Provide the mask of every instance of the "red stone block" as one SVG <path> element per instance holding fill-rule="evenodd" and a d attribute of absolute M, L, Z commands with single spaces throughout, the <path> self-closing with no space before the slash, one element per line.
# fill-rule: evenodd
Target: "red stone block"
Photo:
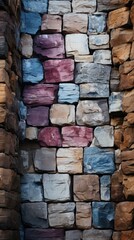
<path fill-rule="evenodd" d="M 40 107 L 29 108 L 27 112 L 27 123 L 28 125 L 37 126 L 48 126 L 49 124 L 48 113 L 49 115 L 49 108 L 44 106 L 38 106 Z"/>
<path fill-rule="evenodd" d="M 35 37 L 34 42 L 34 49 L 35 53 L 36 53 L 45 57 L 50 58 L 64 58 L 65 51 L 64 46 L 64 37 L 60 34 L 43 34 Z"/>
<path fill-rule="evenodd" d="M 54 103 L 57 95 L 58 87 L 57 85 L 49 84 L 35 84 L 37 85 L 29 86 L 25 86 L 23 93 L 23 99 L 25 104 L 33 106 L 50 105 Z"/>
<path fill-rule="evenodd" d="M 59 129 L 60 128 L 54 127 L 48 127 L 44 128 L 39 132 L 38 139 L 40 143 L 41 146 L 47 146 L 56 147 L 60 147 L 61 145 L 61 135 Z"/>
<path fill-rule="evenodd" d="M 64 240 L 64 230 L 60 229 L 26 229 L 25 234 L 25 240 L 49 240 L 47 239 L 54 240 Z"/>
<path fill-rule="evenodd" d="M 65 59 L 61 60 L 49 60 L 44 62 L 45 74 L 45 82 L 48 83 L 65 82 L 69 82 L 73 80 L 74 76 L 74 60 L 70 59 Z"/>
<path fill-rule="evenodd" d="M 68 127 L 63 127 L 62 130 L 62 136 L 63 140 L 62 145 L 64 147 L 73 146 L 73 147 L 77 146 L 78 147 L 82 147 L 89 146 L 92 141 L 93 137 L 93 129 L 91 128 L 86 127 L 72 126 L 66 126 Z"/>

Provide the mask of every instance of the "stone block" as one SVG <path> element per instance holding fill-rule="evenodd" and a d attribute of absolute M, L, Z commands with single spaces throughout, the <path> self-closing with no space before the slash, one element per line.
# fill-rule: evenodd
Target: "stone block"
<path fill-rule="evenodd" d="M 92 142 L 93 136 L 93 130 L 92 128 L 75 126 L 66 126 L 62 128 L 62 140 L 63 138 L 62 146 L 65 147 L 81 147 L 90 146 L 88 145 Z"/>
<path fill-rule="evenodd" d="M 81 125 L 94 126 L 107 124 L 109 123 L 109 119 L 108 108 L 107 101 L 105 100 L 82 100 L 84 101 L 79 101 L 76 112 L 76 120 L 78 125 Z"/>
<path fill-rule="evenodd" d="M 26 139 L 31 140 L 37 140 L 38 132 L 38 128 L 34 127 L 30 127 L 26 128 Z"/>
<path fill-rule="evenodd" d="M 2 190 L 0 190 L 0 208 L 14 209 L 18 210 L 19 209 L 20 199 L 20 194 L 18 193 L 13 192 L 9 192 Z"/>
<path fill-rule="evenodd" d="M 72 34 L 67 34 L 65 38 L 66 48 L 66 52 L 67 56 L 71 56 L 84 55 L 89 55 L 88 40 L 88 38 L 86 34 L 76 33 Z"/>
<path fill-rule="evenodd" d="M 121 202 L 116 205 L 115 214 L 115 230 L 118 231 L 122 230 L 123 231 L 133 229 L 134 225 L 133 218 L 134 202 Z"/>
<path fill-rule="evenodd" d="M 116 171 L 116 173 L 115 171 L 111 178 L 111 197 L 112 201 L 118 202 L 119 201 L 123 201 L 124 199 L 123 189 L 122 180 L 123 182 L 122 176 L 120 172 Z"/>
<path fill-rule="evenodd" d="M 34 49 L 35 53 L 36 53 L 43 56 L 47 58 L 64 58 L 65 51 L 64 46 L 64 39 L 63 35 L 59 34 L 43 34 L 41 35 L 37 35 L 34 39 Z"/>
<path fill-rule="evenodd" d="M 25 174 L 25 175 L 21 177 L 21 198 L 22 202 L 28 201 L 33 202 L 43 201 L 42 188 L 42 175 L 40 174 Z"/>
<path fill-rule="evenodd" d="M 67 33 L 87 33 L 88 18 L 87 14 L 83 14 L 67 13 L 69 14 L 64 14 L 63 19 L 63 31 Z"/>
<path fill-rule="evenodd" d="M 89 35 L 89 48 L 94 50 L 95 49 L 108 49 L 109 47 L 109 35 L 107 34 L 101 34 L 99 35 Z"/>
<path fill-rule="evenodd" d="M 75 55 L 74 57 L 76 64 L 78 62 L 79 63 L 83 63 L 81 62 L 85 63 L 83 62 L 89 63 L 93 62 L 93 55 Z"/>
<path fill-rule="evenodd" d="M 73 202 L 68 202 L 66 203 L 49 204 L 48 205 L 48 213 L 49 223 L 50 227 L 60 228 L 64 228 L 64 229 L 68 228 L 72 228 L 74 225 L 74 217 L 75 203 Z"/>
<path fill-rule="evenodd" d="M 49 118 L 48 120 L 49 112 L 49 108 L 44 106 L 37 106 L 39 107 L 28 108 L 27 113 L 27 123 L 28 125 L 37 126 L 42 126 L 42 127 L 50 125 L 49 124 Z"/>
<path fill-rule="evenodd" d="M 18 240 L 19 236 L 19 232 L 14 230 L 0 230 L 0 236 L 2 240 L 8 240 L 6 239 L 14 240 Z"/>
<path fill-rule="evenodd" d="M 103 12 L 99 12 L 95 13 L 91 15 L 89 15 L 89 20 L 88 29 L 89 33 L 102 33 L 106 31 L 106 20 L 107 14 Z"/>
<path fill-rule="evenodd" d="M 101 200 L 104 201 L 110 201 L 110 188 L 111 180 L 109 175 L 105 175 L 100 178 L 101 190 Z"/>
<path fill-rule="evenodd" d="M 41 129 L 39 132 L 38 136 L 38 140 L 41 146 L 54 147 L 61 147 L 62 142 L 61 135 L 59 129 L 60 128 L 54 127 L 48 127 Z"/>
<path fill-rule="evenodd" d="M 129 59 L 130 58 L 131 44 L 129 43 L 124 43 L 126 44 L 122 44 L 118 46 L 113 47 L 112 51 L 112 55 L 113 63 L 114 65 L 118 65 L 123 63 Z"/>
<path fill-rule="evenodd" d="M 94 145 L 100 147 L 113 147 L 114 145 L 114 130 L 112 126 L 106 125 L 104 126 L 96 127 L 94 131 Z"/>
<path fill-rule="evenodd" d="M 84 230 L 83 233 L 83 240 L 90 240 L 88 239 L 93 240 L 111 240 L 112 234 L 112 230 L 101 230 L 95 229 L 92 229 L 88 230 Z"/>
<path fill-rule="evenodd" d="M 33 40 L 31 36 L 32 35 L 27 34 L 23 34 L 21 37 L 20 42 L 21 52 L 24 57 L 29 58 L 32 56 L 33 52 Z"/>
<path fill-rule="evenodd" d="M 93 54 L 93 59 L 95 63 L 105 64 L 104 65 L 106 64 L 111 65 L 112 64 L 111 59 L 111 51 L 109 50 L 95 50 Z"/>
<path fill-rule="evenodd" d="M 44 62 L 45 76 L 45 82 L 48 83 L 54 83 L 65 82 L 69 82 L 73 80 L 74 76 L 74 60 L 70 59 L 63 59 L 61 60 L 49 60 Z"/>
<path fill-rule="evenodd" d="M 68 173 L 73 174 L 82 173 L 82 167 L 83 153 L 83 149 L 81 148 L 59 148 L 57 152 L 57 168 L 59 173 Z"/>
<path fill-rule="evenodd" d="M 35 203 L 23 203 L 21 206 L 22 219 L 24 226 L 36 228 L 48 228 L 47 211 L 47 203 L 43 202 Z"/>
<path fill-rule="evenodd" d="M 43 78 L 43 67 L 40 61 L 36 58 L 33 58 L 29 59 L 23 59 L 22 62 L 23 79 L 24 84 L 25 83 L 29 82 L 32 83 L 36 83 L 40 82 Z"/>
<path fill-rule="evenodd" d="M 36 34 L 39 29 L 41 25 L 41 17 L 39 13 L 26 12 L 22 11 L 21 10 L 21 15 L 20 24 L 21 22 L 20 30 L 22 33 L 35 34 Z"/>
<path fill-rule="evenodd" d="M 28 228 L 26 229 L 25 230 L 25 234 L 26 240 L 38 240 L 36 239 L 40 240 L 45 239 L 43 240 L 47 239 L 46 240 L 48 239 L 53 240 L 64 240 L 64 231 L 61 229 L 38 229 Z"/>
<path fill-rule="evenodd" d="M 98 6 L 97 10 L 100 11 L 107 11 L 119 8 L 123 6 L 129 2 L 129 0 L 121 0 L 117 1 L 113 0 L 98 0 Z"/>
<path fill-rule="evenodd" d="M 102 85 L 100 84 L 109 83 L 110 77 L 111 67 L 109 66 L 105 66 L 101 64 L 93 63 L 78 63 L 76 64 L 75 77 L 75 83 L 79 84 L 80 83 L 99 83 L 99 87 L 100 86 Z"/>
<path fill-rule="evenodd" d="M 134 60 L 125 62 L 121 65 L 120 65 L 119 69 L 120 75 L 120 90 L 124 90 L 133 88 L 134 86 Z"/>
<path fill-rule="evenodd" d="M 18 230 L 20 225 L 20 215 L 17 211 L 9 209 L 4 208 L 0 208 L 0 226 L 1 230 Z"/>
<path fill-rule="evenodd" d="M 124 26 L 125 25 L 129 22 L 129 9 L 127 7 L 123 7 L 121 8 L 120 8 L 110 12 L 108 16 L 108 29 L 112 29 Z"/>
<path fill-rule="evenodd" d="M 123 192 L 125 196 L 126 199 L 129 200 L 130 200 L 134 199 L 134 183 L 133 185 L 134 181 L 134 176 L 124 176 L 123 179 Z"/>
<path fill-rule="evenodd" d="M 128 148 L 133 149 L 134 137 L 134 127 L 133 126 L 131 127 L 126 127 L 123 132 L 123 140 L 121 145 L 120 146 L 121 150 L 127 150 Z"/>
<path fill-rule="evenodd" d="M 10 155 L 11 156 L 4 154 L 6 153 L 0 153 L 0 168 L 15 169 L 16 168 L 16 164 L 13 157 Z"/>
<path fill-rule="evenodd" d="M 119 81 L 120 76 L 119 78 L 119 72 L 118 68 L 112 68 L 111 72 L 110 81 L 110 88 L 111 92 L 118 92 L 119 91 L 119 87 L 120 79 Z"/>
<path fill-rule="evenodd" d="M 18 110 L 19 118 L 22 120 L 26 120 L 27 118 L 27 108 L 24 104 L 23 101 L 19 101 L 18 104 L 19 109 Z"/>
<path fill-rule="evenodd" d="M 119 92 L 112 92 L 109 98 L 109 113 L 118 112 L 122 111 L 122 101 L 123 93 Z"/>
<path fill-rule="evenodd" d="M 69 201 L 71 196 L 70 195 L 70 190 L 71 180 L 69 175 L 67 174 L 43 174 L 43 179 L 44 197 L 45 201 L 50 202 L 60 202 Z"/>
<path fill-rule="evenodd" d="M 121 154 L 121 160 L 122 160 L 121 164 L 121 168 L 122 170 L 125 175 L 134 174 L 134 150 L 129 150 L 131 151 L 127 150 L 129 151 L 122 151 Z"/>
<path fill-rule="evenodd" d="M 28 173 L 32 172 L 32 173 L 34 172 L 33 161 L 33 152 L 30 150 L 26 150 L 28 149 L 24 150 L 20 149 L 20 158 L 19 158 L 22 165 L 23 171 L 23 173 L 27 172 L 26 173 L 30 172 Z"/>
<path fill-rule="evenodd" d="M 86 147 L 84 151 L 84 172 L 87 173 L 107 174 L 111 174 L 113 173 L 115 169 L 114 162 L 114 153 L 113 149 L 103 149 L 96 147 Z"/>
<path fill-rule="evenodd" d="M 75 174 L 73 183 L 74 189 L 73 188 L 74 197 L 74 201 L 78 202 L 87 201 L 98 200 L 100 199 L 99 192 L 99 177 L 96 175 L 76 175 Z"/>
<path fill-rule="evenodd" d="M 41 31 L 46 32 L 56 33 L 61 32 L 62 20 L 61 16 L 58 15 L 44 14 L 42 17 Z"/>
<path fill-rule="evenodd" d="M 131 231 L 122 231 L 121 234 L 121 240 L 130 239 L 128 240 L 133 240 L 134 236 L 134 230 L 129 230 Z"/>
<path fill-rule="evenodd" d="M 26 0 L 22 0 L 22 3 L 25 10 L 28 11 L 41 13 L 45 13 L 47 12 L 48 4 L 48 0 L 31 0 L 33 1 Z"/>
<path fill-rule="evenodd" d="M 114 220 L 114 203 L 110 202 L 94 202 L 92 203 L 93 211 L 93 225 L 95 228 L 99 228 L 102 229 L 100 228 L 104 229 L 102 228 L 108 229 L 110 228 L 111 229 L 113 228 Z"/>
<path fill-rule="evenodd" d="M 130 59 L 133 60 L 134 60 L 134 42 L 133 40 L 132 45 L 130 55 Z"/>
<path fill-rule="evenodd" d="M 78 229 L 87 229 L 91 228 L 91 203 L 88 203 L 76 202 L 76 225 Z"/>
<path fill-rule="evenodd" d="M 39 106 L 50 105 L 54 103 L 56 99 L 58 88 L 58 86 L 51 84 L 36 84 L 38 85 L 30 86 L 25 86 L 23 92 L 23 100 L 25 104 L 33 106 Z"/>
<path fill-rule="evenodd" d="M 122 44 L 132 42 L 133 40 L 133 30 L 129 29 L 121 28 L 116 28 L 118 29 L 114 29 L 111 31 L 110 42 L 110 46 L 113 47 L 118 46 Z"/>
<path fill-rule="evenodd" d="M 50 109 L 50 120 L 52 124 L 61 126 L 65 124 L 68 125 L 74 125 L 75 121 L 75 107 L 74 105 L 58 104 L 53 104 L 51 108 Z"/>
<path fill-rule="evenodd" d="M 58 98 L 58 102 L 61 103 L 70 103 L 70 104 L 78 102 L 79 98 L 79 86 L 73 83 L 60 83 L 59 85 Z"/>
<path fill-rule="evenodd" d="M 0 177 L 1 175 L 0 182 L 0 189 L 3 190 L 8 191 L 12 191 L 19 192 L 19 189 L 20 179 L 16 172 L 10 169 L 8 169 L 0 168 Z"/>
<path fill-rule="evenodd" d="M 101 85 L 98 83 L 94 83 L 80 84 L 80 98 L 83 99 L 98 98 L 105 98 L 109 97 L 109 86 L 108 82 L 106 83 L 101 83 Z"/>
<path fill-rule="evenodd" d="M 78 230 L 67 230 L 69 231 L 65 231 L 65 240 L 81 240 L 82 238 L 82 231 Z"/>
<path fill-rule="evenodd" d="M 46 172 L 46 171 L 49 172 L 55 172 L 56 170 L 56 149 L 54 148 L 39 148 L 41 149 L 37 149 L 35 152 L 34 158 L 34 162 L 35 170 L 39 172 L 43 171 Z"/>
<path fill-rule="evenodd" d="M 125 93 L 123 97 L 122 104 L 123 111 L 125 111 L 127 113 L 133 112 L 134 110 L 134 89 L 130 91 Z"/>
<path fill-rule="evenodd" d="M 55 14 L 64 15 L 66 13 L 70 13 L 71 11 L 71 5 L 70 1 L 64 1 L 58 0 L 60 1 L 55 0 L 54 2 L 54 0 L 50 0 L 49 3 L 48 13 L 51 14 Z"/>
<path fill-rule="evenodd" d="M 96 0 L 92 0 L 90 1 L 86 0 L 82 0 L 81 2 L 78 0 L 73 0 L 72 2 L 73 12 L 78 13 L 82 13 L 80 12 L 85 13 L 89 13 L 87 14 L 95 12 L 96 8 Z"/>

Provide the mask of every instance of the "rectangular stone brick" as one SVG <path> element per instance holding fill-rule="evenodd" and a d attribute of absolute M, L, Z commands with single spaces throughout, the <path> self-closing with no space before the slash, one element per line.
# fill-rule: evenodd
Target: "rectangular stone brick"
<path fill-rule="evenodd" d="M 95 12 L 96 8 L 96 0 L 89 0 L 91 1 L 85 0 L 81 0 L 81 2 L 78 0 L 73 0 L 72 2 L 73 12 L 78 13 L 82 13 L 80 12 L 85 13 L 89 13 L 87 14 Z"/>
<path fill-rule="evenodd" d="M 102 50 L 98 49 L 100 50 L 95 50 L 93 54 L 93 59 L 95 63 L 97 63 L 107 65 L 111 65 L 112 64 L 111 57 L 111 51 L 109 50 Z"/>
<path fill-rule="evenodd" d="M 56 170 L 56 148 L 39 148 L 41 149 L 37 149 L 35 152 L 34 158 L 34 162 L 35 170 L 41 172 L 39 171 L 50 172 L 55 172 Z"/>
<path fill-rule="evenodd" d="M 27 12 L 21 11 L 21 17 L 20 21 L 21 21 L 20 31 L 24 33 L 35 34 L 36 34 L 39 29 L 41 25 L 41 18 L 40 14 L 36 12 L 37 13 Z"/>
<path fill-rule="evenodd" d="M 110 240 L 112 236 L 112 230 L 101 230 L 95 229 L 92 229 L 88 230 L 84 230 L 83 233 L 83 240 L 89 240 L 87 239 L 94 240 L 98 240 L 98 236 L 100 239 L 101 240 Z"/>
<path fill-rule="evenodd" d="M 129 9 L 127 7 L 124 7 L 120 8 L 110 12 L 108 16 L 108 28 L 111 29 L 119 27 L 121 27 L 127 24 L 129 20 Z"/>
<path fill-rule="evenodd" d="M 1 175 L 0 182 L 0 189 L 3 190 L 10 191 L 14 191 L 18 192 L 19 190 L 20 184 L 19 177 L 15 171 L 8 169 L 0 168 L 0 177 Z"/>
<path fill-rule="evenodd" d="M 66 52 L 67 56 L 71 56 L 84 55 L 89 55 L 88 40 L 87 36 L 88 35 L 79 33 L 75 33 L 73 34 L 67 34 L 65 38 L 66 46 Z"/>
<path fill-rule="evenodd" d="M 42 18 L 41 31 L 45 32 L 49 32 L 53 33 L 54 31 L 54 33 L 59 32 L 61 32 L 62 21 L 61 16 L 58 15 L 44 14 Z"/>
<path fill-rule="evenodd" d="M 85 33 L 87 32 L 87 28 L 88 20 L 87 14 L 83 14 L 67 13 L 69 14 L 64 14 L 63 17 L 63 31 L 67 33 Z"/>
<path fill-rule="evenodd" d="M 48 13 L 51 14 L 56 14 L 63 15 L 63 14 L 71 12 L 71 5 L 70 1 L 56 1 L 58 0 L 54 1 L 50 0 L 49 3 Z"/>
<path fill-rule="evenodd" d="M 94 83 L 80 84 L 80 98 L 83 99 L 98 98 L 108 98 L 109 96 L 109 84 L 108 82 L 106 83 L 101 83 L 101 85 L 98 83 Z"/>
<path fill-rule="evenodd" d="M 55 127 L 48 127 L 41 129 L 39 132 L 38 136 L 38 140 L 41 146 L 54 147 L 61 147 L 62 141 L 60 132 L 59 128 Z"/>
<path fill-rule="evenodd" d="M 47 12 L 48 2 L 48 0 L 31 0 L 33 1 L 26 0 L 22 0 L 23 5 L 25 10 L 27 11 L 34 12 L 43 13 Z"/>
<path fill-rule="evenodd" d="M 90 14 L 89 17 L 88 28 L 89 34 L 92 33 L 101 33 L 106 32 L 107 23 L 106 25 L 107 14 L 103 12 L 95 12 L 97 13 Z"/>
<path fill-rule="evenodd" d="M 64 240 L 64 231 L 61 229 L 33 229 L 27 228 L 25 231 L 25 236 L 26 240 L 38 240 L 36 239 L 41 240 L 45 239 L 48 240 L 46 239 L 55 240 Z"/>
<path fill-rule="evenodd" d="M 58 102 L 61 103 L 74 103 L 78 102 L 79 98 L 79 86 L 75 84 L 71 83 L 60 83 L 59 85 L 58 98 Z"/>
<path fill-rule="evenodd" d="M 32 56 L 33 52 L 33 40 L 31 36 L 32 35 L 26 34 L 22 34 L 20 41 L 21 51 L 21 53 L 24 57 L 29 58 Z"/>
<path fill-rule="evenodd" d="M 133 40 L 133 30 L 129 29 L 119 28 L 115 29 L 114 28 L 111 32 L 110 41 L 110 45 L 111 47 L 118 46 L 125 43 L 132 42 Z"/>
<path fill-rule="evenodd" d="M 37 106 L 39 107 L 28 108 L 27 113 L 27 124 L 33 126 L 41 126 L 39 127 L 43 126 L 42 127 L 50 125 L 49 124 L 49 118 L 48 120 L 49 112 L 49 108 L 44 106 Z"/>
<path fill-rule="evenodd" d="M 108 49 L 109 47 L 109 35 L 107 34 L 102 34 L 98 35 L 89 35 L 89 48 L 92 49 Z"/>
<path fill-rule="evenodd" d="M 76 202 L 76 225 L 78 229 L 87 229 L 91 228 L 92 217 L 91 208 L 91 203 L 88 203 Z"/>
<path fill-rule="evenodd" d="M 65 240 L 81 240 L 82 238 L 82 231 L 78 230 L 67 230 L 69 231 L 65 231 Z"/>

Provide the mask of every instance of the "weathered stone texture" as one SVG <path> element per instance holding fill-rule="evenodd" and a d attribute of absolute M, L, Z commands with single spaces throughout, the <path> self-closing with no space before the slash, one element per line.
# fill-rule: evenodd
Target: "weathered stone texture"
<path fill-rule="evenodd" d="M 39 148 L 41 149 L 37 149 L 35 152 L 34 158 L 34 162 L 35 170 L 39 172 L 43 171 L 46 172 L 46 171 L 49 172 L 55 172 L 56 170 L 56 148 Z"/>
<path fill-rule="evenodd" d="M 88 18 L 87 14 L 82 14 L 71 13 L 67 14 L 64 14 L 63 19 L 63 31 L 67 33 L 86 33 L 87 31 Z"/>
<path fill-rule="evenodd" d="M 95 13 L 91 15 L 89 15 L 89 22 L 88 29 L 89 33 L 102 33 L 106 31 L 106 18 L 107 14 L 103 12 L 99 12 Z"/>
<path fill-rule="evenodd" d="M 62 229 L 39 229 L 38 227 L 38 229 L 27 228 L 25 231 L 25 236 L 27 240 L 32 240 L 43 239 L 41 238 L 45 239 L 60 240 L 64 240 L 64 230 Z"/>
<path fill-rule="evenodd" d="M 57 14 L 62 15 L 66 13 L 70 13 L 71 11 L 71 5 L 70 1 L 64 1 L 58 0 L 60 1 L 55 0 L 54 2 L 54 0 L 50 0 L 49 3 L 48 13 L 51 14 Z"/>
<path fill-rule="evenodd" d="M 37 106 L 39 107 L 28 108 L 27 113 L 27 124 L 29 125 L 36 126 L 40 126 L 45 127 L 43 126 L 48 126 L 49 122 L 48 115 L 49 117 L 49 108 L 44 106 L 45 107 L 41 106 Z"/>
<path fill-rule="evenodd" d="M 122 110 L 122 101 L 123 93 L 119 92 L 112 92 L 109 98 L 109 111 L 110 113 L 115 112 L 121 112 Z"/>
<path fill-rule="evenodd" d="M 62 143 L 61 135 L 59 129 L 60 128 L 54 127 L 46 127 L 48 128 L 44 128 L 40 130 L 38 136 L 38 140 L 41 146 L 54 147 L 60 147 Z"/>
<path fill-rule="evenodd" d="M 107 175 L 105 175 L 100 178 L 101 190 L 101 200 L 104 201 L 110 201 L 110 186 L 111 180 L 109 175 L 105 176 Z"/>
<path fill-rule="evenodd" d="M 108 65 L 112 63 L 111 60 L 111 51 L 109 50 L 95 50 L 93 54 L 93 59 L 95 63 L 104 64 L 108 64 Z"/>
<path fill-rule="evenodd" d="M 109 47 L 109 35 L 107 34 L 102 34 L 98 35 L 89 35 L 89 48 L 92 49 L 108 49 Z"/>
<path fill-rule="evenodd" d="M 129 2 L 129 0 L 117 0 L 119 1 L 113 0 L 98 0 L 98 6 L 97 10 L 100 11 L 107 11 L 119 8 L 123 6 Z"/>
<path fill-rule="evenodd" d="M 91 221 L 92 217 L 91 212 L 91 203 L 87 203 L 77 202 L 76 205 L 76 225 L 78 229 L 87 229 L 91 228 Z"/>
<path fill-rule="evenodd" d="M 110 43 L 111 47 L 119 46 L 120 45 L 125 43 L 132 42 L 133 40 L 133 30 L 129 29 L 121 28 L 116 28 L 118 29 L 113 29 L 111 32 L 110 39 Z"/>
<path fill-rule="evenodd" d="M 50 120 L 52 124 L 59 125 L 61 126 L 65 124 L 67 125 L 71 124 L 72 126 L 75 122 L 75 107 L 74 105 L 58 104 L 53 104 L 50 110 Z"/>
<path fill-rule="evenodd" d="M 114 130 L 112 126 L 106 125 L 104 126 L 96 127 L 94 131 L 94 145 L 100 147 L 113 147 L 114 143 Z"/>
<path fill-rule="evenodd" d="M 129 11 L 127 7 L 123 7 L 119 9 L 117 9 L 115 10 L 110 12 L 108 16 L 108 28 L 111 29 L 124 26 L 124 25 L 128 23 L 129 19 Z"/>
<path fill-rule="evenodd" d="M 44 14 L 42 18 L 41 31 L 51 33 L 55 32 L 53 33 L 61 32 L 62 20 L 61 16 L 58 15 Z"/>
<path fill-rule="evenodd" d="M 26 139 L 33 140 L 37 140 L 38 130 L 38 128 L 34 127 L 27 127 L 26 130 Z"/>
<path fill-rule="evenodd" d="M 134 176 L 124 176 L 123 179 L 123 185 L 124 189 L 123 190 L 125 197 L 125 198 L 129 200 L 134 199 L 134 183 L 133 185 L 134 181 Z"/>
<path fill-rule="evenodd" d="M 33 40 L 31 36 L 32 35 L 27 34 L 23 34 L 21 37 L 20 43 L 21 47 L 21 52 L 24 57 L 29 58 L 32 56 L 33 52 Z"/>
<path fill-rule="evenodd" d="M 101 230 L 95 229 L 92 229 L 88 230 L 84 230 L 83 233 L 83 240 L 90 240 L 88 239 L 93 240 L 110 240 L 112 235 L 112 230 Z"/>
<path fill-rule="evenodd" d="M 86 84 L 80 84 L 80 98 L 83 99 L 98 98 L 105 98 L 109 97 L 109 84 L 107 83 L 101 83 L 101 85 L 98 83 L 90 83 Z"/>
<path fill-rule="evenodd" d="M 40 14 L 36 13 L 26 12 L 21 11 L 21 24 L 20 28 L 21 32 L 26 33 L 32 34 L 36 34 L 36 33 L 39 29 L 39 28 L 41 25 L 41 18 Z"/>
<path fill-rule="evenodd" d="M 27 11 L 36 12 L 43 13 L 47 12 L 48 2 L 48 0 L 38 0 L 40 1 L 36 0 L 31 0 L 33 1 L 26 0 L 22 0 L 23 5 L 25 10 Z"/>
<path fill-rule="evenodd" d="M 58 102 L 61 103 L 74 103 L 78 102 L 79 98 L 79 86 L 75 84 L 71 83 L 60 83 L 59 85 L 58 98 Z"/>
<path fill-rule="evenodd" d="M 82 231 L 78 230 L 67 230 L 69 231 L 65 231 L 65 240 L 81 240 L 82 238 Z"/>
<path fill-rule="evenodd" d="M 133 112 L 134 110 L 134 89 L 130 91 L 125 93 L 123 97 L 122 104 L 123 111 L 125 111 L 127 113 Z"/>
<path fill-rule="evenodd" d="M 116 64 L 121 64 L 128 60 L 130 56 L 131 44 L 129 43 L 124 43 L 126 44 L 122 44 L 118 46 L 113 47 L 112 52 L 112 56 L 113 62 L 116 66 Z"/>
<path fill-rule="evenodd" d="M 96 0 L 91 0 L 90 2 L 87 0 L 82 0 L 81 2 L 78 0 L 73 0 L 72 2 L 73 12 L 78 13 L 91 13 L 95 12 L 96 8 Z"/>

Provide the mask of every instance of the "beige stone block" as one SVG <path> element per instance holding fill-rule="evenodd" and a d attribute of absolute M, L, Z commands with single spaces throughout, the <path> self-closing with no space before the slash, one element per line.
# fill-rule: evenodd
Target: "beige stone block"
<path fill-rule="evenodd" d="M 116 64 L 121 64 L 128 60 L 130 56 L 131 44 L 129 43 L 124 43 L 126 44 L 122 44 L 118 46 L 113 47 L 112 51 L 112 55 L 113 63 Z"/>
<path fill-rule="evenodd" d="M 29 127 L 27 128 L 26 129 L 26 138 L 30 140 L 36 140 L 37 138 L 38 133 L 38 129 L 35 127 Z"/>
<path fill-rule="evenodd" d="M 48 13 L 51 14 L 56 14 L 63 15 L 63 14 L 71 12 L 71 5 L 70 1 L 52 1 L 50 0 L 49 2 Z"/>
<path fill-rule="evenodd" d="M 87 0 L 80 0 L 82 1 L 78 0 L 73 0 L 72 2 L 73 12 L 82 13 L 80 12 L 84 13 L 88 13 L 89 14 L 95 12 L 96 8 L 96 0 L 89 0 L 91 1 Z"/>
<path fill-rule="evenodd" d="M 80 14 L 70 13 L 68 14 L 64 14 L 63 19 L 63 31 L 65 31 L 67 33 L 85 33 L 87 32 L 88 18 L 87 14 Z"/>
<path fill-rule="evenodd" d="M 88 63 L 92 63 L 93 61 L 93 55 L 78 55 L 74 56 L 74 58 L 75 62 L 79 62 L 79 63 L 83 62 Z"/>
<path fill-rule="evenodd" d="M 87 229 L 91 228 L 92 215 L 91 208 L 91 203 L 87 203 L 83 202 L 85 203 L 80 202 L 76 202 L 76 224 L 77 228 L 82 229 Z"/>
<path fill-rule="evenodd" d="M 61 16 L 58 15 L 44 14 L 42 18 L 41 31 L 53 33 L 52 32 L 56 33 L 54 32 L 58 33 L 56 32 L 61 32 L 62 20 Z"/>
<path fill-rule="evenodd" d="M 32 56 L 33 52 L 33 40 L 31 36 L 32 35 L 27 34 L 23 34 L 21 37 L 20 46 L 21 44 L 21 51 L 22 55 L 28 58 L 30 58 Z"/>

